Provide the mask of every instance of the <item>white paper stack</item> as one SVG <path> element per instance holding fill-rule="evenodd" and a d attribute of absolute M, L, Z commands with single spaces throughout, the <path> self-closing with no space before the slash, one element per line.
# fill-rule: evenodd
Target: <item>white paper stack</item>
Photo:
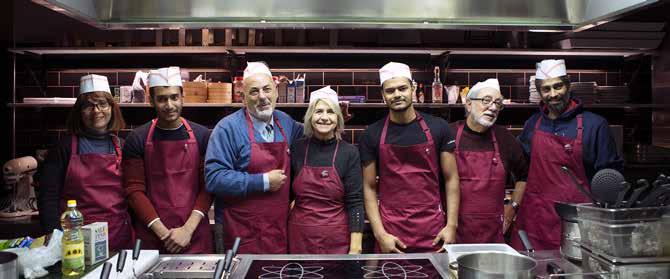
<path fill-rule="evenodd" d="M 538 103 L 541 101 L 541 97 L 536 88 L 535 83 L 535 77 L 534 75 L 530 77 L 529 82 L 529 101 L 532 103 Z"/>

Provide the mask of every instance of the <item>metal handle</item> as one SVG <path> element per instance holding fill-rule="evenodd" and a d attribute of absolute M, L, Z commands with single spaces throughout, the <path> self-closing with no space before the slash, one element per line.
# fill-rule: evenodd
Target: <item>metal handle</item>
<path fill-rule="evenodd" d="M 525 230 L 519 230 L 518 233 L 521 240 L 524 246 L 529 254 L 534 253 L 534 250 L 531 243 L 528 238 L 527 233 L 526 234 Z"/>
<path fill-rule="evenodd" d="M 213 279 L 221 279 L 223 275 L 225 268 L 224 270 L 225 263 L 225 259 L 221 259 L 217 261 L 217 262 L 214 274 Z"/>
<path fill-rule="evenodd" d="M 135 243 L 135 245 L 133 249 L 133 253 L 132 258 L 133 260 L 137 260 L 139 258 L 141 247 L 141 239 L 138 238 Z"/>
<path fill-rule="evenodd" d="M 594 275 L 611 275 L 618 274 L 618 272 L 611 271 L 613 272 L 596 272 L 576 273 L 571 273 L 555 274 L 551 274 L 546 278 L 555 278 L 568 277 L 575 276 Z"/>
<path fill-rule="evenodd" d="M 125 250 L 121 250 L 118 255 L 116 266 L 116 271 L 118 272 L 122 272 L 124 268 L 127 256 L 127 251 Z"/>
<path fill-rule="evenodd" d="M 241 239 L 240 237 L 236 237 L 232 248 L 231 250 L 232 250 L 233 257 L 236 257 L 238 250 L 240 245 Z"/>
<path fill-rule="evenodd" d="M 230 276 L 230 274 L 232 271 L 233 253 L 233 251 L 232 250 L 228 250 L 225 257 L 224 268 L 225 272 L 225 276 Z"/>
<path fill-rule="evenodd" d="M 112 268 L 112 264 L 109 262 L 105 262 L 103 266 L 102 271 L 100 275 L 100 279 L 108 279 Z"/>

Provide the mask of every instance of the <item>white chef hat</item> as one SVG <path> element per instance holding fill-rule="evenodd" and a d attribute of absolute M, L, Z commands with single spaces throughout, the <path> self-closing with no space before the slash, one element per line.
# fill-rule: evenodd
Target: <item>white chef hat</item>
<path fill-rule="evenodd" d="M 491 88 L 496 90 L 500 93 L 500 88 L 499 81 L 496 79 L 491 78 L 493 79 L 488 79 L 482 82 L 477 82 L 469 91 L 467 95 L 468 100 L 469 99 L 475 97 L 479 92 L 480 91 L 485 88 Z"/>
<path fill-rule="evenodd" d="M 172 67 L 160 68 L 155 70 L 151 70 L 148 76 L 148 83 L 149 87 L 166 86 L 182 86 L 182 81 L 181 79 L 180 68 L 176 67 Z"/>
<path fill-rule="evenodd" d="M 333 104 L 338 105 L 339 103 L 338 96 L 336 92 L 328 86 L 321 88 L 310 93 L 310 105 L 317 102 L 317 101 L 321 99 L 325 99 L 331 101 Z"/>
<path fill-rule="evenodd" d="M 387 80 L 396 77 L 405 77 L 412 81 L 412 77 L 410 69 L 408 65 L 401 63 L 394 62 L 390 62 L 385 65 L 379 70 L 380 78 L 380 84 L 383 84 Z"/>
<path fill-rule="evenodd" d="M 543 60 L 539 63 L 536 64 L 536 73 L 535 77 L 537 80 L 541 80 L 558 77 L 565 76 L 567 73 L 564 59 L 555 60 L 553 59 L 546 59 L 548 60 Z"/>
<path fill-rule="evenodd" d="M 89 74 L 81 77 L 80 80 L 80 89 L 79 94 L 83 94 L 87 93 L 100 91 L 112 94 L 109 85 L 108 80 L 106 76 L 97 75 L 93 74 Z"/>
<path fill-rule="evenodd" d="M 272 74 L 267 65 L 263 62 L 248 62 L 246 67 L 243 73 L 243 79 L 245 79 L 250 76 L 256 74 L 265 74 L 271 77 L 273 75 Z"/>

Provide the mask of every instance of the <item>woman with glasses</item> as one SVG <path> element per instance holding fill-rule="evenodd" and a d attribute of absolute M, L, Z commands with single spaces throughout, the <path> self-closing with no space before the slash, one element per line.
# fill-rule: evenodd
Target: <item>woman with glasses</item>
<path fill-rule="evenodd" d="M 304 119 L 304 133 L 306 137 L 295 142 L 291 147 L 292 195 L 296 203 L 290 212 L 288 224 L 289 252 L 293 254 L 360 254 L 362 250 L 362 234 L 364 222 L 364 211 L 362 187 L 362 176 L 359 153 L 356 147 L 341 140 L 341 133 L 344 128 L 343 117 L 336 92 L 328 87 L 310 93 L 310 103 Z"/>
<path fill-rule="evenodd" d="M 76 200 L 78 209 L 84 214 L 84 223 L 107 222 L 109 235 L 109 249 L 113 251 L 132 247 L 133 233 L 122 183 L 121 170 L 121 141 L 117 135 L 125 124 L 118 105 L 112 97 L 107 78 L 99 75 L 86 75 L 81 78 L 79 95 L 70 113 L 67 123 L 69 135 L 63 137 L 60 143 L 49 152 L 41 172 L 38 202 L 42 227 L 48 232 L 56 228 L 60 228 L 60 215 L 65 208 L 67 200 Z"/>
<path fill-rule="evenodd" d="M 455 152 L 460 180 L 461 201 L 460 205 L 457 234 L 457 243 L 504 243 L 503 234 L 508 228 L 522 197 L 528 170 L 528 165 L 522 149 L 516 139 L 504 126 L 494 125 L 500 112 L 504 106 L 499 84 L 497 79 L 488 79 L 473 86 L 465 100 L 466 120 L 452 123 L 451 128 L 457 131 Z M 505 202 L 505 185 L 509 175 L 515 179 L 515 191 L 511 202 Z"/>

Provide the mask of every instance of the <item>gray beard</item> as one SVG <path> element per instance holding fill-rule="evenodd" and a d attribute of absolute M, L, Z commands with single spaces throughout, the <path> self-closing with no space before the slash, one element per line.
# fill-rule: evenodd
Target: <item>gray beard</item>
<path fill-rule="evenodd" d="M 254 111 L 256 112 L 252 113 L 254 117 L 262 121 L 267 122 L 271 119 L 273 111 L 271 108 L 270 110 L 258 111 Z"/>

